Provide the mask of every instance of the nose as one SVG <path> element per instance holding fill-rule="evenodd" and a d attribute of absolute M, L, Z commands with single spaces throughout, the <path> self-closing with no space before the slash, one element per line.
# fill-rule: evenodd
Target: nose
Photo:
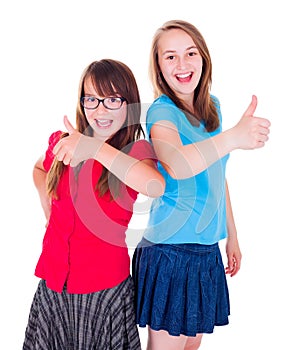
<path fill-rule="evenodd" d="M 186 67 L 186 60 L 185 56 L 179 56 L 178 61 L 178 68 L 181 69 L 185 69 Z"/>
<path fill-rule="evenodd" d="M 102 114 L 106 114 L 104 113 L 108 112 L 108 110 L 101 101 L 98 106 L 95 110 L 97 113 Z"/>

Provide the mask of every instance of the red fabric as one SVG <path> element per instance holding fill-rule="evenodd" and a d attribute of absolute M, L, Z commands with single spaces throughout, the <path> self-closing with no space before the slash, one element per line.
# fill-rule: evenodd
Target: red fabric
<path fill-rule="evenodd" d="M 44 236 L 42 252 L 36 267 L 35 275 L 45 280 L 49 288 L 60 293 L 66 284 L 68 293 L 89 293 L 113 287 L 122 282 L 130 273 L 130 261 L 125 240 L 125 233 L 132 215 L 133 205 L 138 193 L 129 187 L 122 186 L 123 194 L 119 199 L 111 201 L 109 191 L 102 197 L 98 196 L 95 186 L 101 174 L 102 165 L 95 160 L 87 160 L 78 175 L 78 183 L 75 179 L 73 168 L 67 166 L 57 187 L 58 200 L 53 199 L 50 219 Z M 138 159 L 150 158 L 155 160 L 155 155 L 151 146 L 147 141 L 141 140 L 134 143 L 129 154 Z M 46 171 L 50 169 L 54 156 L 52 152 L 54 145 L 60 140 L 61 131 L 52 134 L 49 139 L 49 144 L 43 165 Z"/>

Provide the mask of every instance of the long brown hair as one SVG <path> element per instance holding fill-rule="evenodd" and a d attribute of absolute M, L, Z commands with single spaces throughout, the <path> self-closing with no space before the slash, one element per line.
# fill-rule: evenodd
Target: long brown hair
<path fill-rule="evenodd" d="M 80 101 L 84 94 L 84 84 L 86 79 L 90 78 L 98 95 L 103 96 L 114 96 L 118 94 L 126 99 L 127 107 L 127 115 L 126 120 L 122 128 L 109 138 L 106 142 L 116 148 L 127 153 L 133 142 L 139 139 L 141 135 L 145 136 L 143 129 L 140 123 L 141 107 L 140 97 L 138 87 L 134 76 L 129 67 L 120 61 L 109 59 L 101 59 L 103 60 L 93 62 L 86 67 L 81 77 L 78 92 L 78 100 L 76 110 L 76 127 L 79 132 L 88 136 L 93 136 L 93 131 L 88 122 Z M 111 194 L 114 198 L 119 195 L 120 184 L 120 180 L 116 177 L 103 166 L 102 174 L 98 181 L 96 188 L 101 196 L 105 194 L 111 186 Z M 55 158 L 47 176 L 47 193 L 57 198 L 57 188 L 59 180 L 66 166 Z M 66 137 L 69 133 L 63 133 L 60 137 Z M 81 165 L 81 163 L 76 169 L 77 174 Z"/>
<path fill-rule="evenodd" d="M 156 98 L 163 94 L 167 95 L 178 107 L 184 111 L 187 116 L 192 114 L 191 112 L 185 104 L 185 103 L 178 98 L 169 86 L 162 75 L 158 61 L 158 41 L 163 33 L 172 29 L 179 29 L 185 31 L 190 36 L 197 47 L 203 60 L 202 75 L 194 93 L 194 106 L 193 117 L 200 121 L 200 120 L 204 121 L 207 131 L 214 131 L 219 125 L 219 120 L 214 100 L 210 97 L 210 91 L 212 79 L 212 64 L 208 48 L 203 37 L 199 31 L 194 25 L 182 20 L 170 20 L 162 25 L 155 33 L 153 38 L 150 55 L 149 68 L 149 73 L 154 91 L 154 97 Z"/>

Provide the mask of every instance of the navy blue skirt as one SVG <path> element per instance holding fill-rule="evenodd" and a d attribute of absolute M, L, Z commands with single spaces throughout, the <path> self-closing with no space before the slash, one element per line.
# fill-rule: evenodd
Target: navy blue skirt
<path fill-rule="evenodd" d="M 228 288 L 224 267 L 218 243 L 211 245 L 189 244 L 153 244 L 143 239 L 135 250 L 132 262 L 132 272 L 135 284 L 136 318 L 137 324 L 141 327 L 148 325 L 154 330 L 165 330 L 171 335 L 178 336 L 182 334 L 188 336 L 195 336 L 199 333 L 212 333 L 215 326 L 227 325 L 229 321 L 230 308 Z"/>

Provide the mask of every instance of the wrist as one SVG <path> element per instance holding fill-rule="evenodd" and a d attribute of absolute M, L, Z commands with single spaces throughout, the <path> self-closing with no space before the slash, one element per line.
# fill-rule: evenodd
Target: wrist
<path fill-rule="evenodd" d="M 231 232 L 228 233 L 227 240 L 233 241 L 233 240 L 237 241 L 238 239 L 237 233 L 235 230 L 233 233 Z"/>
<path fill-rule="evenodd" d="M 103 146 L 105 143 L 102 141 L 95 139 L 95 141 L 93 147 L 93 159 L 97 160 L 98 162 L 99 160 L 100 154 L 102 150 Z"/>
<path fill-rule="evenodd" d="M 229 129 L 223 132 L 225 140 L 224 141 L 228 149 L 228 152 L 230 152 L 239 148 L 238 141 L 238 137 L 236 136 L 235 127 Z"/>

